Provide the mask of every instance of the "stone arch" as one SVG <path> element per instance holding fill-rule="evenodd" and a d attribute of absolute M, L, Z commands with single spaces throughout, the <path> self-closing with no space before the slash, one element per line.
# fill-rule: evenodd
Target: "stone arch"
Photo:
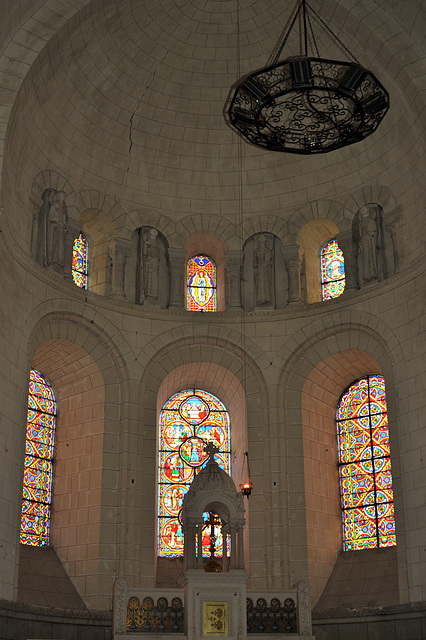
<path fill-rule="evenodd" d="M 227 219 L 217 215 L 193 214 L 179 221 L 176 226 L 176 234 L 182 238 L 185 244 L 187 238 L 198 232 L 212 232 L 218 236 L 221 236 L 226 241 L 234 235 L 235 231 L 234 225 Z"/>
<path fill-rule="evenodd" d="M 366 185 L 351 195 L 345 203 L 345 208 L 352 219 L 361 207 L 370 203 L 376 203 L 382 207 L 384 211 L 391 212 L 397 208 L 397 202 L 392 192 L 388 187 L 381 185 Z"/>
<path fill-rule="evenodd" d="M 27 342 L 28 366 L 38 368 L 47 376 L 55 391 L 58 405 L 56 456 L 52 521 L 52 539 L 54 547 L 67 572 L 88 608 L 108 608 L 113 583 L 118 570 L 118 556 L 116 544 L 111 547 L 109 527 L 117 527 L 121 485 L 117 469 L 121 468 L 121 423 L 123 419 L 122 403 L 128 395 L 123 368 L 123 361 L 115 346 L 99 325 L 73 315 L 58 312 L 42 314 L 34 325 Z M 92 575 L 88 582 L 83 575 Z M 88 562 L 83 571 L 81 565 Z"/>
<path fill-rule="evenodd" d="M 124 227 L 126 218 L 126 213 L 117 199 L 93 189 L 89 189 L 78 192 L 76 195 L 76 204 L 75 204 L 77 211 L 82 212 L 86 210 L 102 210 L 106 216 L 110 219 L 118 234 L 123 227 Z"/>
<path fill-rule="evenodd" d="M 222 336 L 219 329 L 200 334 L 191 324 L 182 332 L 182 328 L 168 333 L 166 344 L 163 335 L 148 345 L 147 353 L 150 357 L 141 381 L 138 405 L 140 409 L 138 418 L 143 436 L 143 448 L 141 435 L 135 436 L 135 449 L 142 452 L 142 463 L 135 461 L 135 482 L 142 487 L 151 487 L 149 492 L 145 489 L 145 521 L 134 523 L 134 545 L 143 549 L 141 557 L 151 558 L 155 553 L 156 542 L 152 532 L 156 530 L 155 484 L 157 417 L 163 403 L 173 392 L 181 390 L 190 385 L 202 386 L 219 397 L 236 417 L 238 430 L 238 438 L 232 447 L 233 466 L 235 470 L 235 481 L 239 484 L 246 441 L 251 458 L 253 483 L 258 483 L 259 491 L 256 496 L 251 496 L 250 505 L 255 513 L 265 501 L 261 488 L 267 438 L 264 427 L 267 423 L 268 401 L 268 390 L 258 364 L 236 344 L 240 337 L 236 332 L 227 332 Z M 264 523 L 264 519 L 254 515 L 251 521 L 251 531 L 255 531 L 256 541 L 250 547 L 250 566 L 254 584 L 263 584 L 267 574 L 263 560 L 265 552 L 263 542 L 271 533 Z M 133 575 L 140 570 L 143 576 L 150 566 L 148 560 L 145 568 L 143 562 L 140 567 L 128 566 L 127 575 Z M 242 428 L 247 415 L 247 428 Z M 258 352 L 261 362 L 265 357 Z M 233 451 L 236 444 L 238 451 Z"/>
<path fill-rule="evenodd" d="M 127 215 L 125 227 L 126 239 L 130 239 L 134 231 L 139 228 L 146 226 L 148 226 L 156 229 L 170 242 L 169 238 L 173 236 L 175 229 L 175 223 L 168 217 L 160 213 L 150 210 L 134 210 Z"/>
<path fill-rule="evenodd" d="M 349 229 L 351 224 L 351 216 L 345 210 L 340 203 L 332 200 L 317 200 L 297 209 L 289 219 L 288 224 L 288 235 L 286 239 L 286 244 L 292 244 L 297 242 L 297 238 L 303 228 L 313 220 L 324 219 L 328 220 L 336 226 L 341 231 Z"/>
<path fill-rule="evenodd" d="M 61 174 L 53 170 L 45 170 L 37 174 L 32 183 L 30 194 L 30 200 L 33 207 L 36 208 L 41 206 L 41 197 L 44 191 L 49 188 L 58 191 L 64 191 L 66 195 L 66 199 L 68 208 L 72 209 L 75 203 L 75 193 L 73 188 L 69 181 Z"/>
<path fill-rule="evenodd" d="M 243 242 L 245 242 L 253 235 L 261 233 L 270 233 L 274 235 L 284 243 L 286 237 L 288 233 L 288 222 L 279 217 L 271 215 L 258 215 L 260 216 L 255 216 L 244 221 L 241 226 L 241 237 Z"/>
<path fill-rule="evenodd" d="M 286 462 L 289 506 L 288 519 L 289 525 L 288 538 L 290 546 L 296 544 L 298 561 L 289 560 L 289 572 L 291 581 L 309 576 L 314 604 L 320 596 L 332 571 L 341 547 L 341 516 L 337 466 L 337 441 L 335 429 L 335 410 L 341 394 L 353 381 L 368 374 L 377 373 L 384 375 L 387 391 L 392 458 L 396 463 L 393 468 L 395 501 L 400 495 L 398 468 L 398 443 L 396 429 L 396 414 L 394 370 L 399 348 L 386 325 L 373 328 L 365 313 L 363 322 L 344 322 L 337 328 L 323 329 L 318 322 L 307 331 L 295 336 L 298 346 L 285 365 L 282 375 L 282 400 L 284 408 L 287 440 Z M 400 506 L 395 512 L 401 544 L 404 538 Z"/>

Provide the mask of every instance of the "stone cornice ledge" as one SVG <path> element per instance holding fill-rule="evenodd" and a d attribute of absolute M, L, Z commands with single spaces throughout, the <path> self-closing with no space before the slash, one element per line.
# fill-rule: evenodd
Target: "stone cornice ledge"
<path fill-rule="evenodd" d="M 344 621 L 350 618 L 357 618 L 362 617 L 365 621 L 385 618 L 390 619 L 418 618 L 419 614 L 426 615 L 426 602 L 417 602 L 404 604 L 373 607 L 351 608 L 343 608 L 323 610 L 312 610 L 312 619 L 314 624 L 336 623 L 340 621 Z"/>
<path fill-rule="evenodd" d="M 112 622 L 112 611 L 98 611 L 52 608 L 15 602 L 4 600 L 0 600 L 0 617 L 5 617 L 30 620 L 35 619 L 39 620 L 44 619 L 51 621 L 55 619 L 56 622 L 63 621 L 70 621 L 71 618 L 75 624 L 83 624 L 87 625 L 94 624 L 103 626 L 111 626 Z"/>

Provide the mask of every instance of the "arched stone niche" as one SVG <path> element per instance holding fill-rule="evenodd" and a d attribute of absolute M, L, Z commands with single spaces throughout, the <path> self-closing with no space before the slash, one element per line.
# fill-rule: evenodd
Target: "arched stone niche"
<path fill-rule="evenodd" d="M 48 267 L 64 276 L 66 265 L 70 265 L 72 253 L 68 240 L 68 212 L 66 202 L 66 191 L 50 188 L 46 188 L 41 195 L 42 203 L 34 212 L 32 234 L 32 254 L 35 261 L 43 267 Z"/>
<path fill-rule="evenodd" d="M 388 229 L 382 207 L 376 203 L 370 203 L 361 207 L 354 216 L 352 228 L 353 240 L 357 248 L 358 281 L 361 288 L 371 282 L 384 280 L 394 274 L 397 260 L 396 247 L 395 220 L 390 221 L 390 229 Z"/>
<path fill-rule="evenodd" d="M 286 407 L 287 456 L 295 471 L 289 479 L 289 522 L 288 541 L 294 557 L 290 557 L 290 574 L 294 580 L 307 575 L 311 586 L 313 605 L 317 602 L 327 584 L 342 548 L 342 522 L 337 461 L 336 408 L 342 392 L 354 381 L 368 374 L 384 374 L 387 392 L 397 534 L 401 534 L 397 547 L 381 550 L 382 553 L 397 554 L 403 552 L 403 533 L 398 470 L 398 442 L 395 426 L 395 410 L 392 365 L 388 352 L 396 345 L 386 325 L 380 327 L 380 333 L 373 333 L 368 327 L 357 325 L 355 317 L 347 328 L 342 316 L 342 331 L 331 336 L 316 326 L 311 327 L 312 332 L 319 331 L 318 338 L 310 341 L 300 350 L 299 359 L 294 361 L 286 383 L 285 401 Z M 360 587 L 354 581 L 352 596 L 360 595 L 355 590 Z M 302 457 L 298 452 L 300 447 L 303 452 Z"/>
<path fill-rule="evenodd" d="M 80 218 L 80 227 L 88 242 L 88 289 L 101 296 L 107 297 L 111 294 L 112 274 L 112 263 L 114 251 L 116 230 L 114 224 L 110 218 L 103 210 L 92 208 L 82 211 Z M 78 233 L 74 235 L 77 237 Z"/>
<path fill-rule="evenodd" d="M 245 242 L 243 250 L 243 306 L 245 310 L 282 308 L 287 305 L 288 297 L 288 278 L 286 266 L 283 257 L 281 240 L 272 233 L 262 232 L 252 236 Z"/>
<path fill-rule="evenodd" d="M 98 606 L 102 602 L 108 602 L 108 586 L 112 584 L 113 573 L 109 576 L 103 575 L 102 565 L 105 548 L 101 529 L 102 515 L 105 396 L 105 384 L 99 367 L 86 350 L 66 339 L 50 339 L 40 345 L 33 357 L 31 366 L 39 371 L 51 384 L 57 403 L 57 410 L 50 533 L 51 544 L 80 595 L 89 608 Z M 87 581 L 86 575 L 92 575 L 91 581 Z"/>
<path fill-rule="evenodd" d="M 126 262 L 125 274 L 125 290 L 126 298 L 129 302 L 149 307 L 167 308 L 169 301 L 169 274 L 168 243 L 165 237 L 158 229 L 148 226 L 141 226 L 132 233 L 129 255 Z"/>
<path fill-rule="evenodd" d="M 337 225 L 334 221 L 324 218 L 319 218 L 310 221 L 302 227 L 297 237 L 297 243 L 300 247 L 301 260 L 302 264 L 302 295 L 308 304 L 322 301 L 321 280 L 321 251 L 326 242 L 336 237 L 339 232 Z"/>

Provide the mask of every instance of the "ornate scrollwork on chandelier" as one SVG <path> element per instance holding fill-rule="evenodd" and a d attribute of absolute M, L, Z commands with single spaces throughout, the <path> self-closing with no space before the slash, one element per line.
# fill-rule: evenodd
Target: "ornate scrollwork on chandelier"
<path fill-rule="evenodd" d="M 232 125 L 251 143 L 269 150 L 303 154 L 324 153 L 362 140 L 375 131 L 389 108 L 389 95 L 371 72 L 356 64 L 316 58 L 300 57 L 291 59 L 251 74 L 237 87 L 229 109 L 229 117 Z"/>

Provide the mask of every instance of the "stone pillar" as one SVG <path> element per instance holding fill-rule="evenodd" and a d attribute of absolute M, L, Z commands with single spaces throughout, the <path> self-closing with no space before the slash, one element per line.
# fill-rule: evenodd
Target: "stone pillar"
<path fill-rule="evenodd" d="M 298 629 L 298 635 L 303 636 L 312 637 L 312 626 L 311 613 L 310 594 L 309 583 L 306 581 L 300 581 L 297 585 L 297 607 Z"/>
<path fill-rule="evenodd" d="M 183 276 L 185 272 L 185 251 L 182 249 L 169 248 L 168 255 L 169 255 L 170 271 L 170 291 L 169 308 L 183 309 Z"/>
<path fill-rule="evenodd" d="M 288 305 L 296 305 L 302 303 L 301 293 L 300 270 L 300 266 L 299 245 L 296 244 L 282 247 L 282 253 L 288 274 L 288 288 L 289 294 L 288 301 Z"/>
<path fill-rule="evenodd" d="M 64 277 L 66 279 L 72 279 L 72 265 L 73 247 L 75 239 L 80 235 L 81 231 L 81 225 L 73 220 L 68 219 L 67 227 L 65 235 L 65 254 Z"/>
<path fill-rule="evenodd" d="M 236 569 L 237 567 L 237 548 L 236 531 L 235 527 L 231 527 L 231 549 L 230 568 L 232 569 Z"/>
<path fill-rule="evenodd" d="M 238 549 L 237 569 L 243 569 L 244 567 L 244 555 L 243 534 L 243 527 L 239 526 L 237 529 Z"/>
<path fill-rule="evenodd" d="M 202 545 L 203 531 L 203 527 L 202 523 L 198 524 L 197 546 L 197 568 L 203 568 L 203 550 Z M 194 546 L 193 542 L 194 544 L 195 539 L 193 539 L 192 544 L 192 546 Z"/>
<path fill-rule="evenodd" d="M 241 309 L 241 275 L 242 253 L 239 251 L 228 251 L 226 255 L 226 262 L 229 274 L 229 309 Z"/>
<path fill-rule="evenodd" d="M 340 233 L 336 236 L 336 240 L 343 254 L 345 263 L 345 291 L 355 290 L 359 288 L 357 262 L 357 248 L 353 240 L 352 229 L 349 229 Z"/>
<path fill-rule="evenodd" d="M 130 248 L 130 243 L 124 240 L 116 239 L 115 243 L 112 278 L 112 289 L 111 298 L 125 298 L 124 283 L 125 267 Z"/>

